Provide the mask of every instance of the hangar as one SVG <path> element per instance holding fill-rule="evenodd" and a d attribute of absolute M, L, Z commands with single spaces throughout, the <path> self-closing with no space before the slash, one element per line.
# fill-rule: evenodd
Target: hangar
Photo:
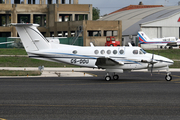
<path fill-rule="evenodd" d="M 150 38 L 172 37 L 180 38 L 180 6 L 172 6 L 166 7 L 160 6 L 162 7 L 145 8 L 128 10 L 117 12 L 108 15 L 98 20 L 106 20 L 104 21 L 111 20 L 121 20 L 122 22 L 122 41 L 123 45 L 127 45 L 129 41 L 130 42 L 134 41 L 136 45 L 138 44 L 137 33 L 141 30 L 145 32 L 149 37 Z"/>

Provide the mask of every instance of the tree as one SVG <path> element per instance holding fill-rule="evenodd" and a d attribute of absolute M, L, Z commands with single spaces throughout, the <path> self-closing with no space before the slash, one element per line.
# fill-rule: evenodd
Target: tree
<path fill-rule="evenodd" d="M 97 8 L 93 7 L 93 20 L 95 20 L 99 19 L 100 15 L 100 10 L 96 7 Z"/>

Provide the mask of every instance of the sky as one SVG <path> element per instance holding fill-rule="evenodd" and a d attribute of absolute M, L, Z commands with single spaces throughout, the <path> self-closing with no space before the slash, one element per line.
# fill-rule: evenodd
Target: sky
<path fill-rule="evenodd" d="M 177 6 L 179 1 L 177 0 L 79 0 L 79 4 L 92 4 L 93 7 L 98 7 L 96 8 L 100 9 L 100 14 L 101 16 L 107 14 L 111 13 L 112 12 L 127 6 L 132 5 L 138 5 L 140 1 L 142 1 L 144 5 L 157 5 L 172 6 Z"/>

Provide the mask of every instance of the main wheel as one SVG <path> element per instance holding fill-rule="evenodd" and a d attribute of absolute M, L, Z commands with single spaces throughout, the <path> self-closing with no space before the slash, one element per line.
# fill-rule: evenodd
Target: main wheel
<path fill-rule="evenodd" d="M 116 80 L 120 79 L 119 78 L 119 76 L 117 75 L 113 75 L 113 79 Z"/>
<path fill-rule="evenodd" d="M 110 81 L 111 79 L 111 77 L 110 76 L 106 76 L 105 79 L 106 81 Z"/>
<path fill-rule="evenodd" d="M 166 81 L 171 81 L 172 80 L 172 76 L 170 75 L 166 75 L 165 77 Z"/>

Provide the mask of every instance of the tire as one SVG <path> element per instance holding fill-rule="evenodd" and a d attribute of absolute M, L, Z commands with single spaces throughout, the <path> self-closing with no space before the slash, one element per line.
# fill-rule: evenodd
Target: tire
<path fill-rule="evenodd" d="M 105 79 L 106 81 L 110 81 L 111 79 L 111 77 L 110 76 L 106 76 Z"/>
<path fill-rule="evenodd" d="M 170 75 L 166 75 L 165 77 L 166 81 L 171 81 L 172 80 L 172 76 Z"/>
<path fill-rule="evenodd" d="M 119 78 L 119 76 L 117 75 L 113 75 L 113 79 L 116 80 L 120 79 Z"/>
<path fill-rule="evenodd" d="M 114 46 L 112 43 L 110 46 Z"/>

